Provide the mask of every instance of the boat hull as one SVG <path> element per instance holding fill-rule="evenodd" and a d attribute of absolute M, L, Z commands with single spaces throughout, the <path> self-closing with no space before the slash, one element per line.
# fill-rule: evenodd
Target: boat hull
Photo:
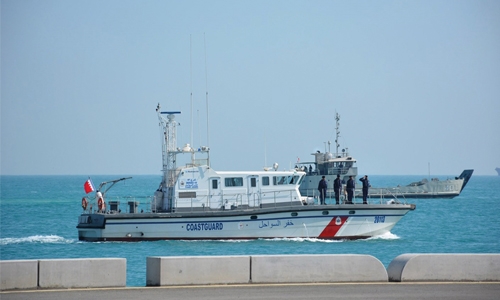
<path fill-rule="evenodd" d="M 369 188 L 369 196 L 372 198 L 383 197 L 385 198 L 393 196 L 401 196 L 407 198 L 453 198 L 460 195 L 461 190 L 464 185 L 464 179 L 450 179 L 452 180 L 436 181 L 431 181 L 419 186 L 404 186 L 389 188 Z M 359 189 L 356 194 L 357 197 L 361 197 L 363 192 Z"/>
<path fill-rule="evenodd" d="M 214 212 L 207 217 L 207 213 L 176 213 L 106 214 L 81 214 L 78 226 L 79 240 L 86 241 L 135 241 L 158 240 L 214 240 L 237 239 L 306 238 L 333 239 L 362 239 L 384 234 L 390 231 L 404 215 L 416 207 L 411 204 L 388 204 L 379 205 L 346 204 L 342 205 L 305 206 L 292 209 L 262 209 L 258 210 Z"/>
<path fill-rule="evenodd" d="M 471 177 L 474 170 L 464 170 L 460 175 L 454 179 L 440 180 L 434 180 L 423 182 L 417 185 L 406 185 L 402 186 L 381 188 L 373 187 L 369 188 L 368 195 L 371 199 L 385 198 L 383 199 L 392 198 L 453 198 L 459 196 Z M 317 187 L 322 176 L 318 175 L 307 175 L 299 188 L 302 195 L 317 197 Z M 355 190 L 355 198 L 362 198 L 362 191 L 360 187 Z M 336 175 L 326 175 L 326 181 L 333 183 Z M 327 197 L 334 197 L 333 188 L 332 187 L 327 190 Z"/>

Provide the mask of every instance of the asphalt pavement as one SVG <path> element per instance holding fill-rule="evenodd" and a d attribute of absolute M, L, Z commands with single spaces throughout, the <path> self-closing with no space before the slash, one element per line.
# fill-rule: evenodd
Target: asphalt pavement
<path fill-rule="evenodd" d="M 167 287 L 134 287 L 118 288 L 84 289 L 9 291 L 0 292 L 0 300 L 38 299 L 43 300 L 59 300 L 66 299 L 85 300 L 92 299 L 127 300 L 146 299 L 150 300 L 163 299 L 197 300 L 201 299 L 214 300 L 231 300 L 235 299 L 250 300 L 264 300 L 275 299 L 279 300 L 302 299 L 314 300 L 319 299 L 406 299 L 454 299 L 474 299 L 478 300 L 485 299 L 500 299 L 500 282 L 488 283 L 446 283 L 344 283 L 322 284 L 268 284 L 226 285 Z"/>

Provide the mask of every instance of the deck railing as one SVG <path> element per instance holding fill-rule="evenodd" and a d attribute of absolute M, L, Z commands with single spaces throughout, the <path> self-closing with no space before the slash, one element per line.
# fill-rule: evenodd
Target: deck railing
<path fill-rule="evenodd" d="M 406 204 L 406 200 L 403 194 L 396 188 L 376 188 L 384 191 L 375 196 L 369 194 L 367 199 L 368 203 L 375 204 L 385 204 L 389 201 L 394 201 L 404 203 Z M 315 204 L 319 204 L 319 191 L 316 189 L 311 189 L 303 190 L 302 188 L 301 192 L 302 196 L 313 197 Z M 335 204 L 336 202 L 334 190 L 333 188 L 328 188 L 326 193 L 325 202 L 327 204 Z M 353 203 L 362 203 L 362 189 L 355 189 L 353 197 Z M 340 196 L 340 204 L 346 203 L 347 199 L 347 194 L 344 189 Z"/>
<path fill-rule="evenodd" d="M 202 195 L 198 193 L 197 198 L 174 198 L 174 211 L 192 212 L 207 211 L 240 210 L 253 209 L 264 207 L 274 207 L 295 206 L 300 205 L 300 194 L 296 193 L 295 189 L 290 189 L 286 190 L 272 190 L 250 194 L 250 199 L 244 199 L 247 193 L 236 192 L 230 193 L 226 192 L 216 196 Z M 166 212 L 161 210 L 155 211 L 151 207 L 157 207 L 157 201 L 161 201 L 152 196 L 133 197 L 131 196 L 115 196 L 113 197 L 105 197 L 106 209 L 102 211 L 98 210 L 97 199 L 88 199 L 89 203 L 84 213 L 98 213 L 107 214 L 130 213 L 139 213 Z"/>

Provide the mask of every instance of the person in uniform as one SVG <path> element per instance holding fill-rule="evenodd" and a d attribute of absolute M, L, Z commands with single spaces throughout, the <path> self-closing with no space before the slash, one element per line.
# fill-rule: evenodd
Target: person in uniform
<path fill-rule="evenodd" d="M 340 175 L 337 175 L 337 177 L 334 181 L 334 190 L 336 202 L 336 204 L 340 204 L 340 195 L 342 191 L 342 182 L 340 178 Z"/>
<path fill-rule="evenodd" d="M 321 205 L 325 204 L 325 200 L 327 188 L 327 183 L 325 177 L 326 176 L 322 176 L 322 178 L 319 183 L 318 185 L 318 189 L 320 198 L 320 203 Z"/>
<path fill-rule="evenodd" d="M 369 182 L 368 177 L 366 174 L 364 177 L 359 179 L 362 183 L 362 190 L 363 204 L 367 204 L 367 202 L 368 190 L 370 186 Z"/>
<path fill-rule="evenodd" d="M 349 204 L 353 204 L 353 199 L 355 187 L 355 183 L 352 176 L 349 176 L 349 178 L 346 184 L 346 187 L 348 199 L 347 203 Z"/>

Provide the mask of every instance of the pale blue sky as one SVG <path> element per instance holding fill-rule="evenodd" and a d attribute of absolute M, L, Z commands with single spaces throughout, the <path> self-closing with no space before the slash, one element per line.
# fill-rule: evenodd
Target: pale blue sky
<path fill-rule="evenodd" d="M 477 175 L 493 175 L 500 162 L 500 1 L 151 1 L 52 1 L 1 0 L 1 174 L 160 174 L 161 162 L 160 137 L 155 109 L 159 101 L 164 110 L 181 110 L 178 144 L 190 142 L 190 92 L 193 91 L 194 114 L 194 145 L 207 144 L 205 94 L 208 85 L 211 159 L 215 170 L 258 170 L 275 162 L 283 169 L 293 165 L 298 157 L 303 161 L 312 160 L 311 152 L 325 149 L 325 141 L 334 141 L 335 111 L 341 114 L 341 147 L 348 147 L 351 155 L 357 158 L 360 173 L 378 175 L 427 175 L 429 163 L 432 175 L 458 175 L 463 169 L 474 168 Z"/>

